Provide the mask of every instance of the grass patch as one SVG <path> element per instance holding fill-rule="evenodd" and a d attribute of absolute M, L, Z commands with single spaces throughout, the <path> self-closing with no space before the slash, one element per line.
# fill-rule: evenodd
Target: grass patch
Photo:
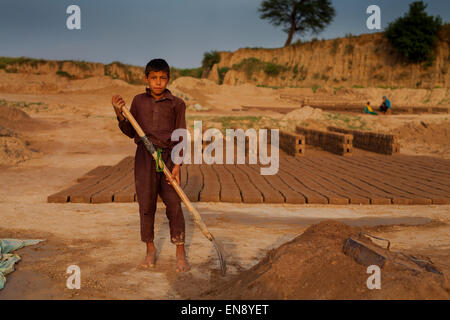
<path fill-rule="evenodd" d="M 367 124 L 365 120 L 363 120 L 361 116 L 350 115 L 346 115 L 339 113 L 328 113 L 326 118 L 325 121 L 335 126 L 340 127 L 356 130 L 360 130 L 367 129 Z"/>
<path fill-rule="evenodd" d="M 59 76 L 64 77 L 69 79 L 73 79 L 76 77 L 72 75 L 65 71 L 59 70 L 55 72 L 57 73 L 56 74 Z"/>
<path fill-rule="evenodd" d="M 28 111 L 33 111 L 37 112 L 48 109 L 48 105 L 43 102 L 35 102 L 15 101 L 8 101 L 4 99 L 0 99 L 0 106 L 4 106 L 22 109 L 24 109 Z"/>
<path fill-rule="evenodd" d="M 318 85 L 313 85 L 312 88 L 313 93 L 315 93 L 317 90 L 318 89 L 322 87 Z"/>
<path fill-rule="evenodd" d="M 246 75 L 247 79 L 251 79 L 253 74 L 262 70 L 269 76 L 274 77 L 287 70 L 285 66 L 270 62 L 264 62 L 256 58 L 252 57 L 251 58 L 247 58 L 238 63 L 233 65 L 231 69 L 237 70 L 244 71 Z"/>
<path fill-rule="evenodd" d="M 348 55 L 353 54 L 354 50 L 354 45 L 352 44 L 347 44 L 345 47 L 344 54 Z"/>
<path fill-rule="evenodd" d="M 92 70 L 93 68 L 93 64 L 85 61 L 67 60 L 66 61 L 70 62 L 79 68 L 84 71 Z"/>
<path fill-rule="evenodd" d="M 182 69 L 172 68 L 171 71 L 171 76 L 174 80 L 175 79 L 179 77 L 188 77 L 201 78 L 202 74 L 202 68 L 200 67 L 198 68 L 190 68 Z"/>
<path fill-rule="evenodd" d="M 341 87 L 334 87 L 334 95 L 336 95 L 337 91 L 338 91 L 343 88 L 345 87 L 343 86 L 339 86 Z"/>
<path fill-rule="evenodd" d="M 258 84 L 255 86 L 264 88 L 279 89 L 283 87 L 279 86 L 270 86 L 262 84 Z"/>
<path fill-rule="evenodd" d="M 284 66 L 278 64 L 272 63 L 266 63 L 265 67 L 264 68 L 264 72 L 269 76 L 273 77 L 278 76 L 281 72 L 286 71 L 287 68 Z"/>
<path fill-rule="evenodd" d="M 206 116 L 201 119 L 203 122 L 203 128 L 210 127 L 209 123 L 216 123 L 214 124 L 221 123 L 222 131 L 225 135 L 225 130 L 232 127 L 241 128 L 245 130 L 249 128 L 259 128 L 261 123 L 262 117 L 258 116 L 212 116 Z M 189 123 L 189 127 L 193 127 L 193 121 L 198 120 L 198 116 L 193 117 L 187 116 L 187 119 Z"/>
<path fill-rule="evenodd" d="M 223 84 L 223 82 L 225 75 L 230 69 L 231 68 L 226 67 L 222 67 L 224 68 L 220 68 L 218 69 L 219 79 L 219 84 Z"/>
<path fill-rule="evenodd" d="M 332 47 L 330 51 L 330 54 L 334 56 L 334 54 L 335 56 L 339 47 L 339 43 L 340 43 L 339 39 L 335 39 L 332 44 Z"/>
<path fill-rule="evenodd" d="M 24 57 L 0 57 L 0 69 L 6 69 L 9 67 L 7 66 L 17 65 L 19 66 L 24 64 L 28 64 L 32 66 L 34 68 L 38 66 L 38 65 L 45 64 L 47 60 L 40 59 L 36 59 Z"/>

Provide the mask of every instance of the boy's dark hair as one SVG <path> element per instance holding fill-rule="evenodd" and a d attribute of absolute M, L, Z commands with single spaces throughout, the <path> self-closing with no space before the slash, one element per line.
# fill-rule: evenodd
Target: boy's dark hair
<path fill-rule="evenodd" d="M 163 59 L 153 59 L 147 63 L 145 70 L 145 75 L 147 78 L 151 70 L 152 71 L 161 71 L 166 72 L 167 76 L 170 77 L 170 68 L 167 62 Z"/>

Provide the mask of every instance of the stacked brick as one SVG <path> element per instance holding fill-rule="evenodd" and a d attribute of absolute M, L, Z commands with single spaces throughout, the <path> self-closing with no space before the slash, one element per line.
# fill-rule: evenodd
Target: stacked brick
<path fill-rule="evenodd" d="M 393 135 L 389 134 L 385 134 L 346 129 L 334 127 L 330 127 L 326 128 L 330 131 L 345 134 L 349 134 L 353 135 L 353 144 L 355 147 L 377 153 L 390 155 L 400 152 L 400 145 L 398 141 L 398 138 Z"/>
<path fill-rule="evenodd" d="M 279 132 L 279 148 L 288 154 L 292 156 L 304 156 L 306 148 L 305 136 L 281 130 Z"/>
<path fill-rule="evenodd" d="M 302 127 L 297 126 L 296 129 L 297 134 L 303 135 L 306 140 L 306 144 L 315 146 L 336 154 L 344 156 L 348 156 L 352 154 L 353 150 L 353 137 L 351 134 L 347 134 L 317 130 L 309 129 Z"/>

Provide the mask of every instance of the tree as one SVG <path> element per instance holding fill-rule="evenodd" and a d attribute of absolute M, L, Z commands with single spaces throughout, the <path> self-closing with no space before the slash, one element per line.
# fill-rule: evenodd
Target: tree
<path fill-rule="evenodd" d="M 286 46 L 290 45 L 294 34 L 303 34 L 308 31 L 315 33 L 318 33 L 324 30 L 327 25 L 331 23 L 335 15 L 335 11 L 331 4 L 330 0 L 264 0 L 258 10 L 261 14 L 260 19 L 268 19 L 274 26 L 284 26 L 283 32 L 289 33 L 285 45 Z"/>
<path fill-rule="evenodd" d="M 425 10 L 428 6 L 422 1 L 417 1 L 409 5 L 411 6 L 408 13 L 401 17 L 390 23 L 386 31 L 386 36 L 395 49 L 407 59 L 407 61 L 415 63 L 425 61 L 431 58 L 431 54 L 437 40 L 437 36 L 438 32 L 442 26 L 442 20 L 439 16 L 435 17 L 428 15 Z"/>

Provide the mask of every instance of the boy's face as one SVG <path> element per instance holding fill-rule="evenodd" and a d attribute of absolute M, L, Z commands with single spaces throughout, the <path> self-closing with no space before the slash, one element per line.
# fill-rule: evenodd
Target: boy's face
<path fill-rule="evenodd" d="M 146 79 L 150 89 L 154 94 L 159 95 L 163 93 L 169 81 L 169 78 L 166 72 L 162 71 L 150 71 L 148 76 Z"/>

